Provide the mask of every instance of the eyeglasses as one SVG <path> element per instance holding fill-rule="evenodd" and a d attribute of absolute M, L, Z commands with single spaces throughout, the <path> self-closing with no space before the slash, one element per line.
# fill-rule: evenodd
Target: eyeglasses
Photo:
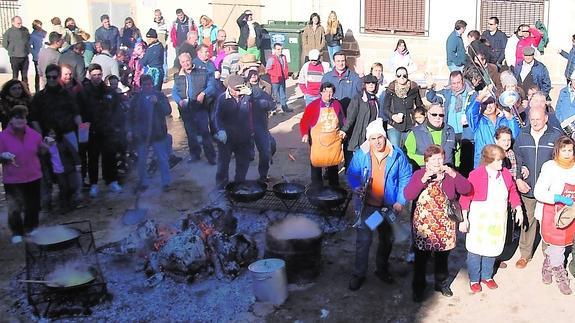
<path fill-rule="evenodd" d="M 439 117 L 437 116 L 441 117 L 445 117 L 445 114 L 435 113 L 429 113 L 430 115 L 434 117 Z"/>
<path fill-rule="evenodd" d="M 59 78 L 59 76 L 57 75 L 46 75 L 46 79 L 52 79 L 54 80 Z"/>
<path fill-rule="evenodd" d="M 489 23 L 487 24 L 491 26 L 496 25 L 495 23 Z"/>
<path fill-rule="evenodd" d="M 397 74 L 396 77 L 399 78 L 407 78 L 407 74 Z"/>

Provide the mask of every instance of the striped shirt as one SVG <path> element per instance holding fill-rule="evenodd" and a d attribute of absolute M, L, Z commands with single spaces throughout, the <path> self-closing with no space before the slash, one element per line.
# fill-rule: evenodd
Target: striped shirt
<path fill-rule="evenodd" d="M 316 65 L 310 64 L 312 62 L 306 62 L 303 66 L 299 74 L 298 81 L 299 86 L 302 91 L 304 95 L 314 96 L 318 96 L 322 78 L 324 74 L 330 70 L 329 64 L 326 61 Z"/>

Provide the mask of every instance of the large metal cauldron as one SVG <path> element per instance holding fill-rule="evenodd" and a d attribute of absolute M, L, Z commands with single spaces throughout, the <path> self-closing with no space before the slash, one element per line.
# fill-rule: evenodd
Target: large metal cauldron
<path fill-rule="evenodd" d="M 323 237 L 323 233 L 319 227 L 315 222 L 304 217 L 299 216 L 297 217 L 290 217 L 280 221 L 271 224 L 266 231 L 266 238 L 265 257 L 283 259 L 286 263 L 286 270 L 288 282 L 293 283 L 307 283 L 311 282 L 319 275 L 321 266 L 321 250 Z"/>

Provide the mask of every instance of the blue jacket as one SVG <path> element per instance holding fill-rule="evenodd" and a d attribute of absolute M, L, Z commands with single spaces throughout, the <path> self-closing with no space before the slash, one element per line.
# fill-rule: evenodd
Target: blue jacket
<path fill-rule="evenodd" d="M 560 55 L 567 59 L 568 61 L 565 70 L 565 77 L 569 79 L 571 75 L 575 69 L 575 46 L 573 46 L 569 53 L 566 52 L 562 50 L 561 51 Z"/>
<path fill-rule="evenodd" d="M 110 53 L 114 56 L 120 45 L 120 34 L 118 28 L 114 26 L 110 26 L 107 30 L 102 26 L 95 31 L 95 41 L 106 41 L 111 45 Z"/>
<path fill-rule="evenodd" d="M 227 133 L 227 143 L 244 144 L 249 144 L 253 134 L 252 115 L 253 104 L 251 96 L 245 95 L 240 97 L 239 102 L 226 91 L 217 98 L 215 106 L 214 119 L 214 125 L 216 132 L 223 130 Z"/>
<path fill-rule="evenodd" d="M 570 91 L 570 85 L 569 85 L 561 89 L 555 110 L 556 117 L 560 123 L 572 116 L 575 115 L 575 102 L 571 102 Z"/>
<path fill-rule="evenodd" d="M 513 149 L 517 163 L 517 178 L 521 178 L 521 167 L 526 166 L 529 171 L 529 175 L 525 180 L 531 188 L 529 192 L 523 195 L 533 198 L 533 188 L 534 188 L 540 173 L 542 166 L 545 162 L 551 160 L 554 148 L 554 142 L 563 134 L 548 125 L 547 129 L 541 137 L 536 147 L 533 137 L 530 132 L 531 130 L 530 126 L 525 126 L 521 131 L 514 144 Z"/>
<path fill-rule="evenodd" d="M 494 144 L 495 142 L 494 136 L 496 129 L 502 126 L 505 126 L 511 129 L 514 139 L 518 136 L 520 130 L 519 125 L 516 119 L 509 120 L 502 116 L 498 116 L 494 125 L 486 116 L 484 116 L 480 110 L 480 102 L 476 101 L 474 97 L 466 110 L 466 114 L 469 126 L 474 134 L 474 166 L 478 167 L 482 149 L 488 144 Z"/>
<path fill-rule="evenodd" d="M 548 97 L 551 89 L 551 82 L 548 71 L 545 65 L 538 61 L 534 59 L 534 64 L 531 70 L 531 72 L 534 84 L 538 85 L 541 91 L 545 93 Z M 522 68 L 523 61 L 521 61 L 514 67 L 514 76 L 519 82 L 521 79 L 520 75 Z"/>
<path fill-rule="evenodd" d="M 171 113 L 171 108 L 168 99 L 163 93 L 154 90 L 150 93 L 138 92 L 132 98 L 130 102 L 130 108 L 128 114 L 128 128 L 136 142 L 143 143 L 148 139 L 150 144 L 164 139 L 167 135 L 166 117 Z M 157 103 L 153 104 L 147 99 L 151 94 L 157 97 Z"/>
<path fill-rule="evenodd" d="M 332 69 L 332 71 L 325 73 L 322 78 L 322 83 L 329 82 L 335 85 L 335 92 L 333 97 L 342 103 L 341 104 L 345 115 L 348 106 L 352 98 L 361 93 L 363 87 L 363 83 L 361 79 L 357 73 L 347 68 L 340 79 L 335 69 Z"/>
<path fill-rule="evenodd" d="M 469 104 L 475 92 L 473 88 L 465 84 L 466 89 L 464 95 L 466 95 L 461 111 L 457 112 L 453 109 L 455 108 L 451 106 L 453 94 L 451 89 L 447 88 L 437 91 L 431 88 L 427 91 L 426 98 L 430 103 L 439 103 L 443 105 L 445 112 L 445 122 L 452 127 L 456 134 L 460 134 L 463 133 L 463 138 L 468 139 L 473 139 L 473 135 L 469 128 L 470 127 L 464 127 L 461 122 L 462 115 L 465 115 L 465 109 Z"/>
<path fill-rule="evenodd" d="M 141 66 L 147 66 L 157 68 L 163 71 L 164 55 L 164 48 L 158 40 L 149 46 L 146 51 L 144 55 L 140 61 Z"/>
<path fill-rule="evenodd" d="M 43 40 L 47 32 L 43 31 L 34 30 L 30 35 L 30 44 L 33 61 L 37 62 L 38 60 L 38 55 L 40 50 L 43 46 Z M 77 80 L 80 81 L 82 80 Z"/>
<path fill-rule="evenodd" d="M 217 39 L 218 28 L 216 25 L 212 24 L 210 27 L 210 39 L 211 43 L 215 43 Z M 198 27 L 198 33 L 200 40 L 199 42 L 202 43 L 204 28 L 203 24 Z"/>
<path fill-rule="evenodd" d="M 217 90 L 215 77 L 213 73 L 209 73 L 208 69 L 204 68 L 201 66 L 194 65 L 190 74 L 186 73 L 182 70 L 177 74 L 174 75 L 174 85 L 172 89 L 172 99 L 178 104 L 180 100 L 192 98 L 190 101 L 194 101 L 201 92 L 205 92 L 206 98 L 215 98 L 217 94 Z"/>
<path fill-rule="evenodd" d="M 258 133 L 267 132 L 268 130 L 268 113 L 276 109 L 274 101 L 271 95 L 265 92 L 264 90 L 257 86 L 252 86 L 252 92 L 253 108 L 252 112 L 253 116 L 253 122 L 254 132 Z"/>
<path fill-rule="evenodd" d="M 453 64 L 457 66 L 462 66 L 466 64 L 467 57 L 463 41 L 461 36 L 454 30 L 447 39 L 446 43 L 447 65 Z"/>
<path fill-rule="evenodd" d="M 383 203 L 386 207 L 390 207 L 396 203 L 405 204 L 406 200 L 404 196 L 404 189 L 407 185 L 412 175 L 412 167 L 408 159 L 403 151 L 393 145 L 392 151 L 387 158 L 385 170 L 385 182 L 384 199 Z M 362 185 L 363 181 L 362 176 L 364 167 L 368 169 L 368 177 L 371 177 L 371 160 L 369 148 L 365 151 L 361 146 L 355 152 L 348 168 L 347 173 L 348 182 L 351 188 L 355 190 Z M 386 144 L 391 145 L 389 141 Z"/>

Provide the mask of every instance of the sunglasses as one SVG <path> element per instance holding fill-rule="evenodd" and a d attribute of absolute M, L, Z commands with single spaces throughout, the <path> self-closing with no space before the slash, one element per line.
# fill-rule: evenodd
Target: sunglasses
<path fill-rule="evenodd" d="M 407 78 L 407 74 L 397 74 L 396 77 L 399 78 Z"/>
<path fill-rule="evenodd" d="M 434 117 L 439 117 L 437 116 L 441 117 L 445 117 L 445 114 L 437 113 L 429 113 L 430 115 Z"/>
<path fill-rule="evenodd" d="M 60 76 L 54 75 L 46 75 L 46 79 L 58 79 L 59 77 Z"/>

